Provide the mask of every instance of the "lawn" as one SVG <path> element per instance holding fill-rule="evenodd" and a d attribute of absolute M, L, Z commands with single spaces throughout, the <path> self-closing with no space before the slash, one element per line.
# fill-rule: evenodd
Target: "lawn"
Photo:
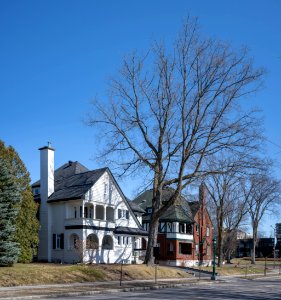
<path fill-rule="evenodd" d="M 12 267 L 0 267 L 0 286 L 32 285 L 47 284 L 62 283 L 85 282 L 103 281 L 116 280 L 120 280 L 120 265 L 66 265 L 43 263 L 34 263 L 30 264 L 16 264 Z M 146 279 L 154 279 L 155 275 L 155 268 L 144 265 L 123 265 L 123 280 Z M 167 267 L 157 266 L 157 276 L 159 279 L 164 278 L 183 278 L 191 276 L 184 271 Z"/>
<path fill-rule="evenodd" d="M 235 259 L 231 260 L 231 264 L 225 264 L 221 267 L 216 267 L 216 272 L 220 275 L 242 275 L 259 274 L 263 274 L 264 272 L 265 264 L 265 260 L 263 259 L 257 259 L 256 264 L 252 266 L 250 258 L 243 259 L 238 258 L 240 259 Z M 274 268 L 274 263 L 273 259 L 267 259 L 266 266 L 267 272 L 271 272 L 269 271 Z M 275 266 L 277 270 L 280 267 L 281 261 L 280 261 L 275 260 Z M 212 267 L 201 267 L 202 270 L 212 271 Z"/>

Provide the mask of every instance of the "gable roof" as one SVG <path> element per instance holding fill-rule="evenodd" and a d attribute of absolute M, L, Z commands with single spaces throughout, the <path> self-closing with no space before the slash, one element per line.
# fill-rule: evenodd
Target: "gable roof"
<path fill-rule="evenodd" d="M 107 168 L 105 169 L 109 172 L 108 173 L 115 184 L 115 188 L 116 187 L 129 211 L 134 219 L 136 223 L 139 228 L 142 228 L 142 226 L 139 221 L 135 214 L 134 213 L 130 204 L 128 203 L 131 202 L 124 194 L 115 178 L 111 172 L 109 168 Z"/>
<path fill-rule="evenodd" d="M 181 195 L 177 200 L 174 205 L 168 208 L 166 212 L 160 217 L 160 221 L 176 221 L 188 223 L 193 223 L 194 221 L 192 212 L 186 199 Z M 143 209 L 145 209 L 152 206 L 153 191 L 151 190 L 147 190 L 136 198 L 133 202 L 134 203 L 138 205 Z M 167 201 L 173 192 L 173 189 L 169 188 L 164 190 L 163 191 L 163 202 Z M 147 214 L 143 215 L 143 221 L 149 221 L 150 219 L 150 214 Z"/>

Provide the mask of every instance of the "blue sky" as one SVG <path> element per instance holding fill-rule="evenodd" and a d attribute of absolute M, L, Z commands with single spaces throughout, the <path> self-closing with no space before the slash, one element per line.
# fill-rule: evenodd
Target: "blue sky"
<path fill-rule="evenodd" d="M 269 141 L 263 146 L 277 163 L 281 163 L 281 137 L 280 133 L 281 123 L 280 113 L 281 109 L 280 89 L 281 49 L 281 0 L 237 0 L 233 1 L 213 0 L 184 1 L 146 0 L 93 1 L 0 0 L 0 132 L 0 138 L 17 150 L 30 172 L 33 181 L 39 179 L 39 147 L 51 141 L 56 150 L 55 157 L 57 167 L 69 160 L 78 160 L 91 169 L 101 167 L 94 159 L 98 142 L 92 129 L 84 125 L 83 120 L 90 109 L 90 101 L 96 96 L 105 97 L 107 79 L 116 72 L 123 56 L 135 49 L 145 50 L 154 39 L 173 40 L 187 14 L 198 17 L 202 32 L 207 35 L 230 42 L 236 48 L 245 45 L 249 48 L 257 66 L 264 66 L 267 70 L 264 87 L 253 99 L 253 105 L 263 109 L 265 120 L 265 133 Z M 134 191 L 124 180 L 120 185 L 131 198 Z M 281 177 L 280 166 L 276 170 L 277 176 Z M 274 224 L 275 219 L 271 218 L 267 225 Z"/>

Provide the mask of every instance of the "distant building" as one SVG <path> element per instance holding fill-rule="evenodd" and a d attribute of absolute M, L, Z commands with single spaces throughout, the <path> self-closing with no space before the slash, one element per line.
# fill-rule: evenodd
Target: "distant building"
<path fill-rule="evenodd" d="M 252 238 L 252 235 L 243 230 L 239 229 L 236 230 L 237 238 L 238 240 L 243 239 Z"/>
<path fill-rule="evenodd" d="M 274 245 L 274 238 L 259 238 L 257 242 L 256 249 L 255 248 L 256 257 L 273 257 Z M 248 238 L 246 239 L 242 239 L 238 240 L 237 252 L 237 256 L 240 257 L 251 257 L 253 244 L 253 240 L 252 238 Z"/>

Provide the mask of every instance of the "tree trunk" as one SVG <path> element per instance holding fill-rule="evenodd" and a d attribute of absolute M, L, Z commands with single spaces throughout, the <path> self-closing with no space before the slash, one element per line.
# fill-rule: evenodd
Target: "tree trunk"
<path fill-rule="evenodd" d="M 145 262 L 147 265 L 151 265 L 154 264 L 154 258 L 153 251 L 153 247 L 155 247 L 157 243 L 158 230 L 159 220 L 157 219 L 153 219 L 150 224 L 149 231 L 148 241 L 146 253 Z"/>
<path fill-rule="evenodd" d="M 220 267 L 222 266 L 223 258 L 223 212 L 223 207 L 220 207 L 218 210 L 218 239 L 217 243 L 218 259 L 218 266 Z"/>
<path fill-rule="evenodd" d="M 218 266 L 221 267 L 223 262 L 223 240 L 222 242 L 223 236 L 223 229 L 221 226 L 218 230 L 218 242 L 217 246 L 218 256 Z"/>
<path fill-rule="evenodd" d="M 153 246 L 154 247 L 155 247 L 157 243 L 158 231 L 159 221 L 159 217 L 157 216 L 156 215 L 161 205 L 162 197 L 162 186 L 163 185 L 159 184 L 161 177 L 159 174 L 160 172 L 157 174 L 159 175 L 154 178 L 154 196 L 152 200 L 152 211 L 149 229 L 148 238 L 148 242 L 146 252 L 145 260 L 145 264 L 150 265 L 154 264 Z"/>
<path fill-rule="evenodd" d="M 257 230 L 258 229 L 254 228 L 256 226 L 253 226 L 253 243 L 252 247 L 251 260 L 251 264 L 255 264 L 256 263 L 255 258 L 255 250 L 257 239 Z"/>
<path fill-rule="evenodd" d="M 226 260 L 227 260 L 227 264 L 230 264 L 231 262 L 231 251 L 227 251 Z"/>

